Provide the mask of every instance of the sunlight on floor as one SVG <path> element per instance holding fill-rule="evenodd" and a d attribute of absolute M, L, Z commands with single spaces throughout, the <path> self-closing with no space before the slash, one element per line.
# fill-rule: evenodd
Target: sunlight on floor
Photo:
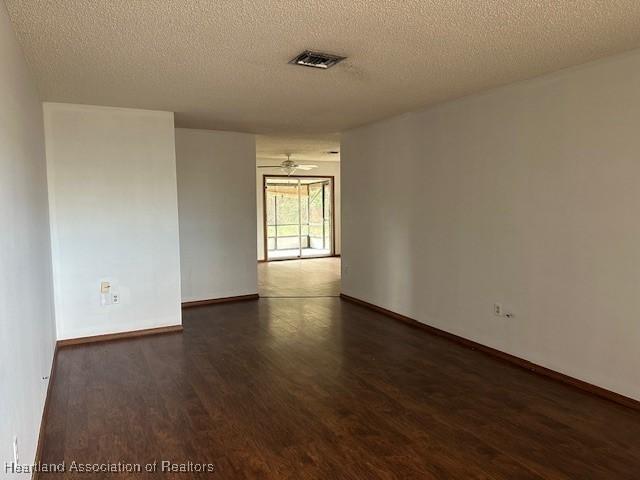
<path fill-rule="evenodd" d="M 259 288 L 260 297 L 303 297 L 326 296 L 340 296 L 340 257 L 326 257 L 328 258 L 288 260 L 262 263 L 258 264 Z"/>

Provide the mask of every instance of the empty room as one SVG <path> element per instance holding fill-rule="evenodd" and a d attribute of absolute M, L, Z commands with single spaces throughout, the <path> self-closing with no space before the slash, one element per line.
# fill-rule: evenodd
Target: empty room
<path fill-rule="evenodd" d="M 638 480 L 640 465 L 640 3 L 629 0 L 447 2 L 442 0 L 380 1 L 0 0 L 0 477 L 10 479 L 425 479 Z"/>

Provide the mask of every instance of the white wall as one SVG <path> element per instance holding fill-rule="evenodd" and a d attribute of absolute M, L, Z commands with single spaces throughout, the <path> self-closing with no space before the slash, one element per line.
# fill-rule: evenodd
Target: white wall
<path fill-rule="evenodd" d="M 255 205 L 256 192 L 253 183 L 255 172 L 255 136 L 250 134 L 188 129 L 176 129 L 176 149 L 181 250 L 182 301 L 194 301 L 257 293 L 256 245 Z"/>
<path fill-rule="evenodd" d="M 342 168 L 344 187 L 342 292 L 442 329 L 636 399 L 640 399 L 640 99 L 640 50 L 569 70 L 473 96 L 348 132 L 342 138 Z M 492 303 L 500 302 L 516 316 L 511 320 L 492 315 Z"/>
<path fill-rule="evenodd" d="M 39 428 L 47 387 L 46 377 L 50 374 L 55 338 L 52 302 L 51 264 L 48 219 L 46 170 L 42 111 L 39 97 L 10 25 L 4 3 L 0 1 L 0 464 L 3 476 L 5 462 L 13 462 L 13 437 L 18 436 L 19 463 L 30 464 L 35 456 Z"/>
<path fill-rule="evenodd" d="M 340 168 L 340 162 L 308 162 L 319 166 L 313 170 L 299 173 L 301 174 L 334 176 L 335 191 L 334 195 L 335 199 L 335 254 L 341 254 L 341 191 Z M 257 246 L 258 260 L 264 260 L 264 233 L 263 206 L 264 198 L 262 193 L 263 185 L 263 176 L 268 175 L 283 175 L 281 168 L 261 168 L 256 171 L 257 213 Z M 257 159 L 257 165 L 274 165 L 274 160 L 266 159 Z"/>
<path fill-rule="evenodd" d="M 165 112 L 48 103 L 44 105 L 55 300 L 58 338 L 63 339 L 181 324 L 180 283 L 176 175 L 173 114 Z M 100 301 L 100 284 L 102 280 L 110 281 L 121 298 L 121 303 L 103 306 Z"/>

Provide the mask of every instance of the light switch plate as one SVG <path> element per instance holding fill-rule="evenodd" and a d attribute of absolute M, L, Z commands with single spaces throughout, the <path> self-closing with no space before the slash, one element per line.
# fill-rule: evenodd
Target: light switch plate
<path fill-rule="evenodd" d="M 14 462 L 17 466 L 19 463 L 19 459 L 18 444 L 18 440 L 17 436 L 14 436 L 13 441 L 13 450 Z"/>

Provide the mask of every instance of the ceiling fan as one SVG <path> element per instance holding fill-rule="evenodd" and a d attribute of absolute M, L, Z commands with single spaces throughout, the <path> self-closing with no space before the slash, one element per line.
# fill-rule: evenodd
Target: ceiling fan
<path fill-rule="evenodd" d="M 297 170 L 311 170 L 318 167 L 317 165 L 307 164 L 297 164 L 294 160 L 290 160 L 291 154 L 287 154 L 287 160 L 285 160 L 278 165 L 263 166 L 259 166 L 256 168 L 279 168 L 283 170 L 287 175 L 291 175 Z"/>

